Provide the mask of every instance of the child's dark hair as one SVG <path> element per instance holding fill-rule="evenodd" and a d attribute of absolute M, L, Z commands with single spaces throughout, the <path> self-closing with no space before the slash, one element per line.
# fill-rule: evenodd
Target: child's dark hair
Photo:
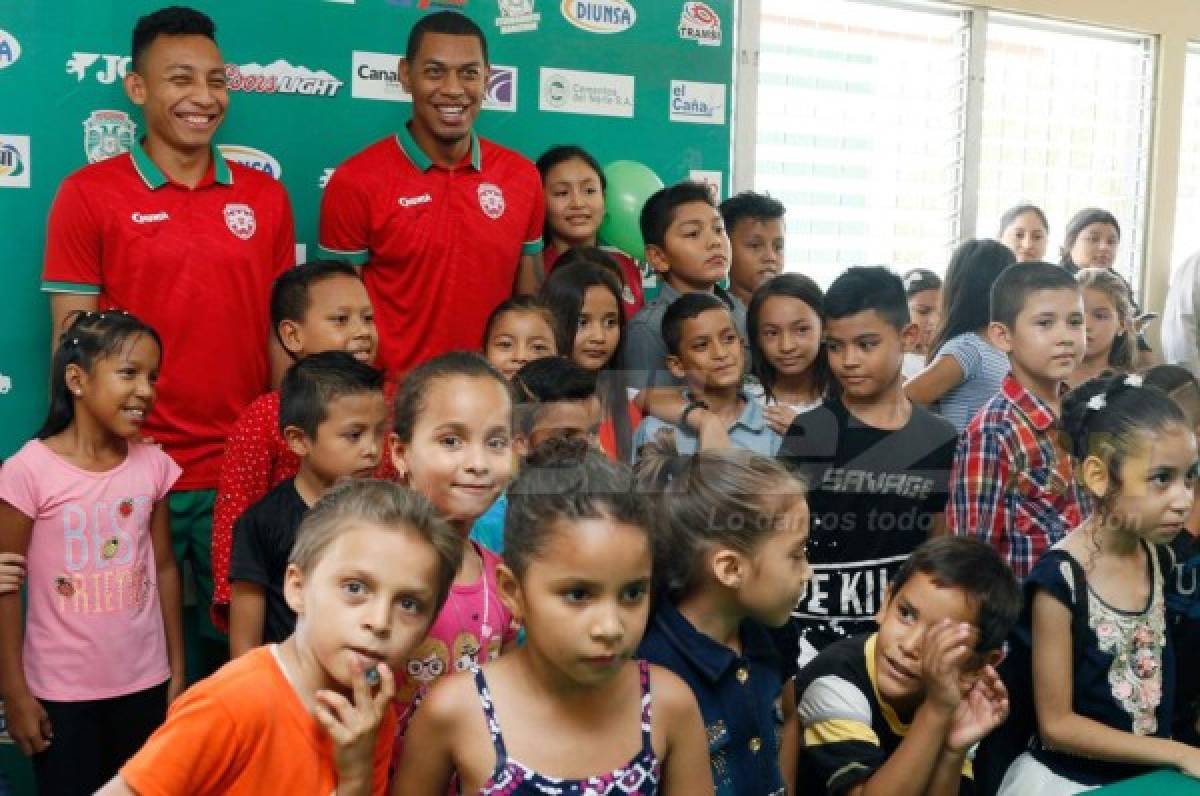
<path fill-rule="evenodd" d="M 989 316 L 991 322 L 1002 324 L 1010 329 L 1014 328 L 1017 317 L 1032 293 L 1045 290 L 1069 290 L 1079 293 L 1079 287 L 1075 277 L 1065 269 L 1045 262 L 1029 262 L 1009 266 L 996 279 L 991 288 Z"/>
<path fill-rule="evenodd" d="M 137 21 L 133 30 L 131 47 L 132 65 L 133 70 L 140 73 L 143 55 L 157 37 L 164 35 L 170 36 L 199 35 L 215 42 L 215 26 L 211 18 L 205 14 L 192 8 L 181 6 L 168 6 L 141 17 Z"/>
<path fill-rule="evenodd" d="M 552 333 L 556 328 L 555 316 L 549 307 L 539 297 L 530 295 L 517 295 L 504 300 L 492 310 L 487 319 L 481 343 L 481 347 L 485 349 L 494 331 L 494 327 L 503 316 L 509 313 L 527 313 L 539 315 L 545 320 Z"/>
<path fill-rule="evenodd" d="M 681 351 L 683 326 L 684 322 L 695 318 L 704 312 L 712 310 L 723 310 L 729 313 L 729 308 L 720 298 L 710 293 L 696 292 L 685 294 L 671 303 L 666 310 L 661 321 L 661 333 L 668 353 L 674 356 L 679 356 Z"/>
<path fill-rule="evenodd" d="M 778 460 L 743 449 L 703 450 L 691 456 L 680 456 L 672 435 L 664 434 L 644 445 L 635 469 L 639 489 L 653 497 L 656 534 L 656 582 L 669 598 L 686 596 L 700 581 L 706 553 L 714 546 L 724 546 L 752 555 L 759 543 L 777 528 L 776 518 L 805 495 L 804 484 Z"/>
<path fill-rule="evenodd" d="M 1047 233 L 1049 232 L 1049 226 L 1047 218 L 1041 208 L 1031 203 L 1023 203 L 1011 207 L 1003 213 L 1000 219 L 999 228 L 997 235 L 1002 236 L 1005 231 L 1010 226 L 1021 216 L 1027 213 L 1034 213 L 1039 219 Z"/>
<path fill-rule="evenodd" d="M 939 325 L 929 345 L 927 360 L 931 363 L 945 343 L 961 335 L 986 329 L 991 318 L 989 305 L 981 299 L 989 295 L 995 282 L 1005 270 L 1016 263 L 1015 255 L 1008 247 L 996 241 L 987 239 L 967 240 L 955 249 L 947 269 L 945 282 L 942 289 Z"/>
<path fill-rule="evenodd" d="M 410 31 L 406 45 L 405 58 L 414 69 L 414 61 L 425 33 L 446 34 L 460 36 L 473 36 L 479 41 L 485 66 L 489 61 L 487 42 L 482 31 L 474 21 L 460 13 L 448 10 L 435 12 L 421 17 Z"/>
<path fill-rule="evenodd" d="M 673 222 L 676 208 L 682 205 L 695 202 L 701 202 L 715 208 L 715 204 L 707 186 L 696 181 L 683 181 L 659 190 L 648 198 L 642 208 L 639 221 L 644 244 L 662 247 L 667 230 Z"/>
<path fill-rule="evenodd" d="M 979 636 L 976 652 L 986 653 L 1000 648 L 1017 620 L 1022 606 L 1022 596 L 1017 580 L 1008 564 L 987 544 L 975 538 L 955 536 L 943 536 L 930 539 L 918 546 L 901 566 L 889 588 L 889 600 L 894 599 L 914 574 L 925 574 L 939 588 L 951 588 L 963 591 L 978 610 L 977 625 Z"/>
<path fill-rule="evenodd" d="M 776 276 L 763 283 L 753 294 L 748 307 L 746 320 L 748 343 L 751 355 L 751 371 L 763 387 L 766 397 L 775 399 L 773 390 L 778 380 L 777 370 L 768 360 L 759 341 L 760 317 L 764 305 L 770 297 L 779 297 L 796 299 L 808 305 L 824 324 L 823 293 L 814 280 L 804 274 L 789 273 Z M 811 367 L 812 385 L 817 394 L 824 396 L 829 386 L 831 378 L 826 351 L 822 343 Z"/>
<path fill-rule="evenodd" d="M 906 298 L 910 300 L 919 293 L 930 290 L 941 290 L 943 286 L 943 281 L 936 273 L 931 270 L 923 268 L 913 268 L 905 272 L 902 276 Z"/>
<path fill-rule="evenodd" d="M 1192 427 L 1200 426 L 1200 383 L 1189 369 L 1178 365 L 1162 364 L 1150 368 L 1143 373 L 1144 385 L 1160 389 L 1179 406 Z"/>
<path fill-rule="evenodd" d="M 461 535 L 452 529 L 426 497 L 415 491 L 392 482 L 373 479 L 351 479 L 336 485 L 324 494 L 306 514 L 297 531 L 288 562 L 307 574 L 313 570 L 330 545 L 345 531 L 360 527 L 363 520 L 375 526 L 412 531 L 435 549 L 439 563 L 434 604 L 430 616 L 436 616 L 444 603 L 461 562 L 464 545 Z"/>
<path fill-rule="evenodd" d="M 312 260 L 288 269 L 279 275 L 273 283 L 270 298 L 270 312 L 272 325 L 277 336 L 279 324 L 283 321 L 303 322 L 311 303 L 309 292 L 313 285 L 333 277 L 347 277 L 362 281 L 361 274 L 348 262 L 337 260 Z"/>
<path fill-rule="evenodd" d="M 1082 231 L 1092 224 L 1099 223 L 1110 225 L 1115 229 L 1119 240 L 1121 235 L 1120 226 L 1114 215 L 1110 212 L 1101 208 L 1089 207 L 1081 210 L 1072 217 L 1066 228 L 1064 239 L 1062 244 L 1060 266 L 1073 273 L 1080 268 L 1071 258 L 1070 252 Z"/>
<path fill-rule="evenodd" d="M 161 338 L 155 330 L 134 316 L 119 310 L 80 311 L 68 316 L 69 322 L 66 329 L 61 335 L 51 363 L 50 403 L 45 421 L 34 437 L 43 440 L 60 433 L 69 427 L 75 418 L 75 397 L 66 383 L 66 368 L 74 364 L 89 374 L 98 360 L 114 355 L 141 335 L 146 335 L 153 339 L 160 351 L 160 362 L 164 355 Z"/>
<path fill-rule="evenodd" d="M 1146 386 L 1141 376 L 1118 374 L 1091 379 L 1070 392 L 1063 400 L 1061 428 L 1069 443 L 1071 455 L 1080 463 L 1090 456 L 1095 456 L 1105 463 L 1111 480 L 1119 489 L 1122 485 L 1121 470 L 1126 459 L 1142 442 L 1141 435 L 1156 435 L 1177 426 L 1190 435 L 1193 431 L 1180 407 L 1158 388 Z M 1100 496 L 1102 506 L 1108 496 Z"/>
<path fill-rule="evenodd" d="M 602 287 L 612 293 L 617 307 L 619 342 L 608 365 L 598 374 L 596 388 L 606 416 L 612 420 L 618 458 L 624 461 L 630 460 L 633 426 L 629 413 L 626 380 L 612 365 L 621 361 L 625 338 L 626 315 L 623 298 L 623 276 L 614 260 L 599 248 L 583 247 L 564 253 L 542 287 L 541 296 L 556 318 L 555 328 L 560 355 L 571 356 L 587 291 L 590 287 Z"/>
<path fill-rule="evenodd" d="M 565 356 L 552 356 L 538 359 L 527 363 L 513 376 L 512 387 L 515 394 L 514 423 L 516 432 L 526 436 L 531 432 L 541 408 L 546 404 L 558 402 L 581 402 L 596 396 L 596 379 L 594 375 Z"/>
<path fill-rule="evenodd" d="M 588 288 L 601 287 L 610 291 L 616 301 L 619 327 L 623 339 L 626 320 L 622 295 L 622 285 L 615 262 L 599 248 L 588 247 L 581 249 L 572 249 L 564 254 L 542 286 L 540 300 L 549 310 L 554 320 L 553 326 L 560 354 L 567 355 L 573 350 L 580 317 Z M 618 361 L 619 347 L 612 361 Z"/>
<path fill-rule="evenodd" d="M 892 270 L 883 266 L 857 266 L 846 269 L 832 284 L 824 296 L 825 317 L 830 320 L 837 320 L 868 311 L 874 310 L 886 323 L 901 331 L 911 320 L 903 282 Z"/>
<path fill-rule="evenodd" d="M 749 219 L 757 221 L 772 221 L 785 217 L 786 209 L 782 202 L 767 195 L 749 191 L 744 191 L 722 201 L 718 207 L 728 234 L 732 234 L 737 223 L 743 219 Z"/>
<path fill-rule="evenodd" d="M 624 464 L 613 462 L 583 439 L 551 438 L 534 450 L 526 459 L 517 477 L 509 487 L 504 530 L 504 561 L 518 578 L 522 577 L 531 561 L 537 558 L 560 522 L 605 518 L 644 529 L 649 538 L 652 526 L 646 501 L 635 487 L 632 471 Z"/>
<path fill-rule="evenodd" d="M 280 386 L 279 428 L 281 432 L 288 426 L 298 428 L 311 439 L 316 439 L 318 426 L 328 418 L 328 406 L 338 398 L 376 391 L 382 394 L 384 379 L 382 372 L 360 361 L 346 351 L 327 351 L 314 354 L 298 361 L 287 370 Z"/>
<path fill-rule="evenodd" d="M 602 193 L 607 187 L 607 181 L 599 162 L 589 153 L 581 147 L 574 145 L 556 145 L 547 150 L 537 158 L 535 164 L 543 183 L 550 170 L 562 163 L 577 159 L 582 161 L 597 174 L 601 187 Z"/>
<path fill-rule="evenodd" d="M 1128 285 L 1117 272 L 1106 268 L 1091 267 L 1078 270 L 1075 278 L 1081 289 L 1091 289 L 1103 293 L 1113 307 L 1118 317 L 1119 326 L 1108 355 L 1107 364 L 1122 371 L 1131 371 L 1134 367 L 1137 353 L 1134 326 L 1134 308 Z"/>
<path fill-rule="evenodd" d="M 476 352 L 453 351 L 434 358 L 416 367 L 405 376 L 395 396 L 393 429 L 401 442 L 410 443 L 417 419 L 426 408 L 425 398 L 430 386 L 439 380 L 456 377 L 462 377 L 496 381 L 511 401 L 511 386 L 501 373 L 482 356 Z"/>

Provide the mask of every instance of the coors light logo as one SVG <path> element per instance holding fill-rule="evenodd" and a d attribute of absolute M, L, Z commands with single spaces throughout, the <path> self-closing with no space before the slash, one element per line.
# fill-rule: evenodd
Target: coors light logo
<path fill-rule="evenodd" d="M 297 94 L 311 96 L 334 96 L 344 83 L 325 70 L 314 71 L 302 66 L 294 66 L 281 58 L 265 66 L 255 63 L 242 65 L 226 64 L 227 90 L 257 93 Z"/>

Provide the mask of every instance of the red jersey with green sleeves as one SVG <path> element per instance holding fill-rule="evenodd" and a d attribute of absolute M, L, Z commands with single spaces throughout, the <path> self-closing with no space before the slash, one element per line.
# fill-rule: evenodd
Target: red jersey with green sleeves
<path fill-rule="evenodd" d="M 319 246 L 323 256 L 364 264 L 364 280 L 375 309 L 379 340 L 378 365 L 395 376 L 435 356 L 456 349 L 478 350 L 487 318 L 493 308 L 511 295 L 521 255 L 538 253 L 543 247 L 544 196 L 538 172 L 532 163 L 522 155 L 472 134 L 469 155 L 452 169 L 435 165 L 421 150 L 406 128 L 372 145 L 338 166 L 324 191 L 320 214 Z"/>
<path fill-rule="evenodd" d="M 215 488 L 224 441 L 242 411 L 269 385 L 268 337 L 270 287 L 275 276 L 294 264 L 294 225 L 288 196 L 280 183 L 258 171 L 227 161 L 214 149 L 210 169 L 194 190 L 169 180 L 139 145 L 132 152 L 83 167 L 63 180 L 50 211 L 43 276 L 43 291 L 98 295 L 100 309 L 119 308 L 137 316 L 160 333 L 164 346 L 156 403 L 143 428 L 184 468 L 175 490 Z"/>

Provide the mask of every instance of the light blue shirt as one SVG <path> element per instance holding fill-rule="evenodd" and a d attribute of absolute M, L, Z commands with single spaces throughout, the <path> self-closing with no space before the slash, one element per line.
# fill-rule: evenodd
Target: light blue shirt
<path fill-rule="evenodd" d="M 994 347 L 973 331 L 955 337 L 945 343 L 938 351 L 934 361 L 943 356 L 950 356 L 956 361 L 963 373 L 964 379 L 960 384 L 946 392 L 936 404 L 935 411 L 954 426 L 960 434 L 985 404 L 1000 391 L 1004 379 L 1011 367 L 1007 355 Z"/>
<path fill-rule="evenodd" d="M 767 425 L 762 405 L 742 392 L 739 397 L 744 403 L 743 411 L 727 431 L 733 446 L 746 449 L 772 458 L 781 446 L 782 438 Z M 679 454 L 687 455 L 696 453 L 699 448 L 698 435 L 689 429 L 682 428 L 647 415 L 638 426 L 633 438 L 633 458 L 636 463 L 641 446 L 654 439 L 660 429 L 668 429 L 673 431 Z"/>

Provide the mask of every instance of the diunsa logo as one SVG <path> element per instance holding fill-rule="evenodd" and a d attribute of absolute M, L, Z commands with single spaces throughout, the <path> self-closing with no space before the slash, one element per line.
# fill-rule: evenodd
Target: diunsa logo
<path fill-rule="evenodd" d="M 635 24 L 637 16 L 635 8 L 626 0 L 562 0 L 561 11 L 564 17 L 574 26 L 593 33 L 606 34 L 618 33 L 627 30 Z"/>
<path fill-rule="evenodd" d="M 282 175 L 282 168 L 279 162 L 271 155 L 261 150 L 248 146 L 232 144 L 224 144 L 217 146 L 221 153 L 227 160 L 235 162 L 263 172 L 276 179 L 280 179 Z"/>

